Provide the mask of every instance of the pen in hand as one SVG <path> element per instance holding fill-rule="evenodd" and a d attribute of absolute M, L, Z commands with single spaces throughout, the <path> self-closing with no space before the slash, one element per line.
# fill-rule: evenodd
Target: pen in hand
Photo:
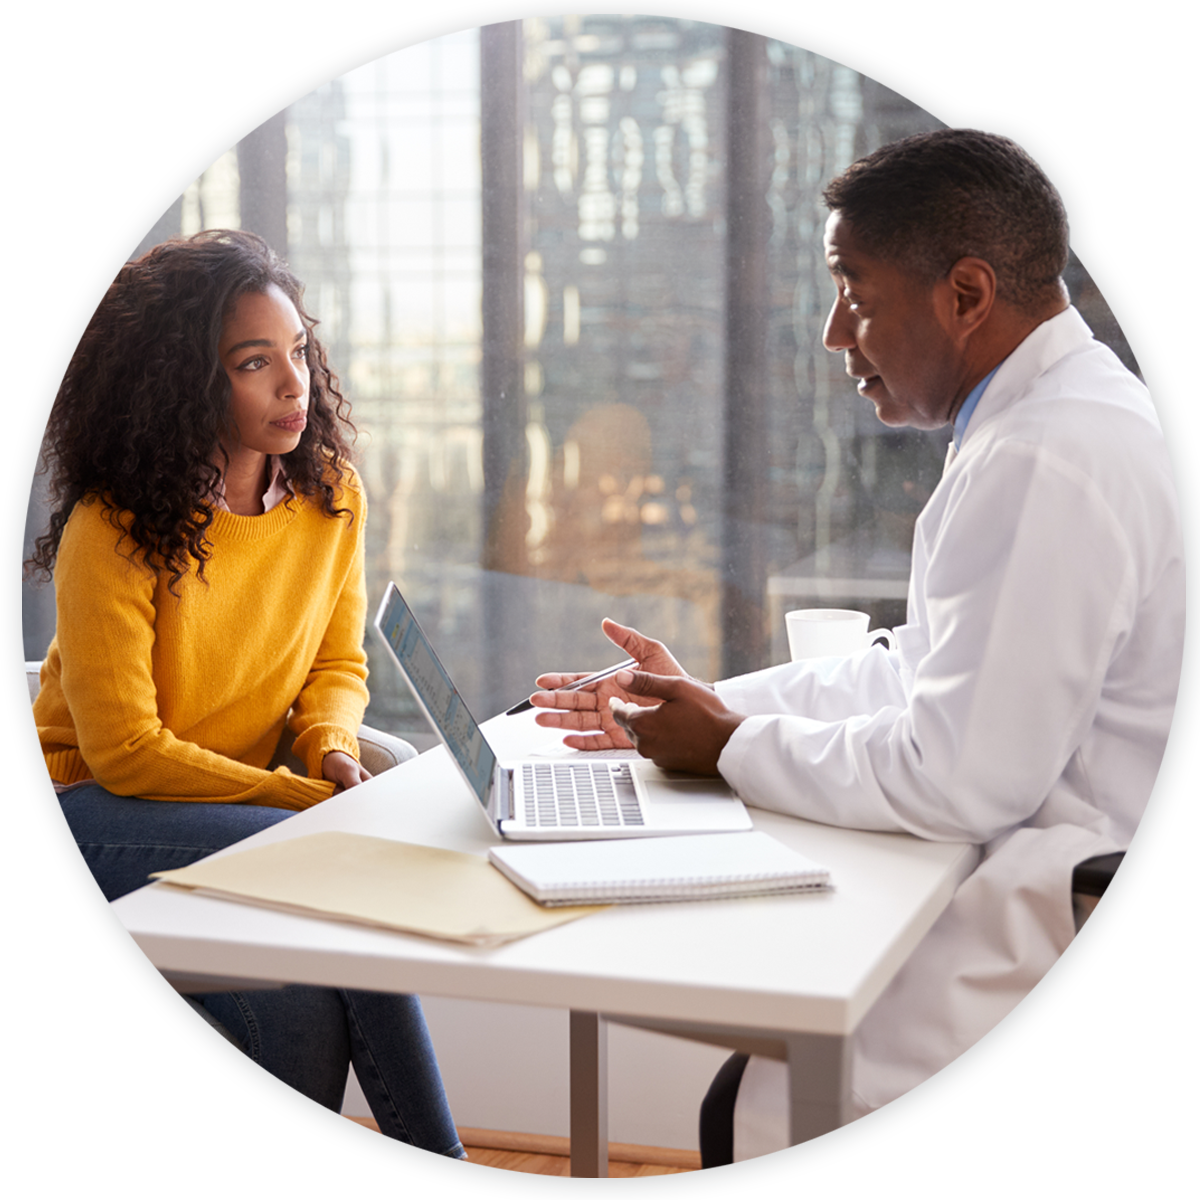
<path fill-rule="evenodd" d="M 560 691 L 572 691 L 579 690 L 609 677 L 622 670 L 638 666 L 638 660 L 631 658 L 596 673 L 586 676 L 555 690 Z M 533 707 L 532 698 L 523 701 L 507 711 L 504 715 L 514 715 L 528 710 Z"/>

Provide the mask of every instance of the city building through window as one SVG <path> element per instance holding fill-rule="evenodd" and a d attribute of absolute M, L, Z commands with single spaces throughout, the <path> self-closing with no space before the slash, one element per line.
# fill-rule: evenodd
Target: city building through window
<path fill-rule="evenodd" d="M 262 233 L 308 285 L 306 297 L 352 405 L 369 505 L 368 585 L 372 606 L 393 578 L 407 595 L 476 716 L 488 717 L 527 695 L 541 670 L 600 668 L 618 658 L 599 630 L 607 615 L 668 642 L 690 671 L 711 680 L 786 659 L 785 610 L 822 605 L 866 609 L 876 625 L 902 624 L 914 520 L 939 478 L 948 435 L 886 429 L 819 339 L 833 291 L 822 260 L 823 185 L 857 157 L 894 138 L 940 126 L 933 116 L 863 75 L 794 45 L 701 22 L 654 17 L 578 15 L 498 24 L 408 47 L 329 82 L 247 136 L 184 193 L 137 249 L 198 228 L 239 225 Z M 370 722 L 428 744 L 431 739 L 405 687 L 371 637 Z M 1071 260 L 1071 295 L 1098 334 L 1136 369 L 1115 321 L 1080 264 Z M 40 658 L 54 626 L 51 589 L 26 586 L 26 658 Z M 36 487 L 29 532 L 39 533 Z"/>

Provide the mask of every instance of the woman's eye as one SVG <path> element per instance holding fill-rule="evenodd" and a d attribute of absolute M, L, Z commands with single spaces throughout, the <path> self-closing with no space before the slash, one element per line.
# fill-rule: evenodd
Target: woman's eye
<path fill-rule="evenodd" d="M 296 347 L 293 352 L 293 357 L 298 361 L 304 361 L 306 358 L 307 345 L 305 344 Z"/>
<path fill-rule="evenodd" d="M 260 356 L 256 356 L 240 365 L 239 370 L 258 370 L 265 364 L 265 360 Z"/>

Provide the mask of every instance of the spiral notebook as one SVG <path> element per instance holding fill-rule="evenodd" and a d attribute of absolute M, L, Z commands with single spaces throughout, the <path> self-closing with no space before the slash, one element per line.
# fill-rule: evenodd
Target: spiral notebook
<path fill-rule="evenodd" d="M 832 886 L 828 870 L 761 831 L 659 837 L 632 841 L 606 841 L 532 845 L 506 845 L 489 848 L 489 861 L 541 905 L 631 903 L 707 899 L 775 893 L 822 890 Z"/>

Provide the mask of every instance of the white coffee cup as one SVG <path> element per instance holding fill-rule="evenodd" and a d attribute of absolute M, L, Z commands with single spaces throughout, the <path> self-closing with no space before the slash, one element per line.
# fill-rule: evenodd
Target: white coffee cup
<path fill-rule="evenodd" d="M 785 619 L 792 662 L 816 657 L 848 655 L 864 649 L 877 640 L 885 641 L 890 650 L 894 645 L 894 636 L 889 629 L 868 630 L 869 614 L 862 612 L 838 609 L 806 609 L 787 612 Z"/>

